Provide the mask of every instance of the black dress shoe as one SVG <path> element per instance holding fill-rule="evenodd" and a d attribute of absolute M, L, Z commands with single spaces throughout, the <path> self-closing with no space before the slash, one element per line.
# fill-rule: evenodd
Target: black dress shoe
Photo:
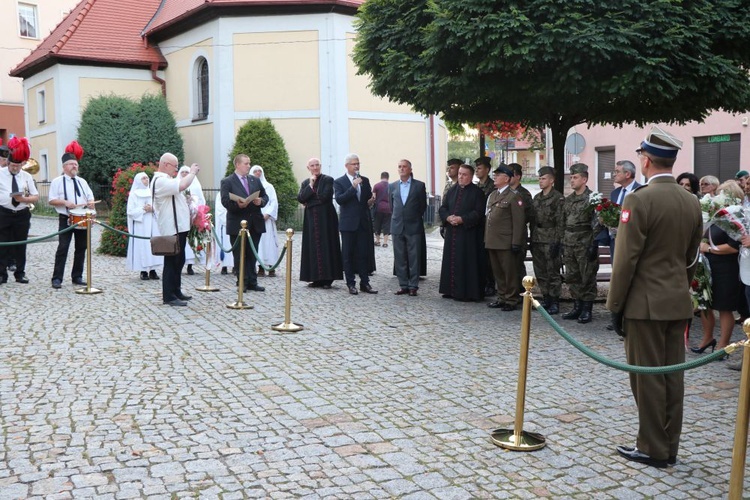
<path fill-rule="evenodd" d="M 172 307 L 179 306 L 187 306 L 187 301 L 181 300 L 176 298 L 176 299 L 169 301 L 164 302 L 165 305 L 174 306 Z"/>
<path fill-rule="evenodd" d="M 26 278 L 25 274 L 20 274 L 22 275 L 17 275 L 15 276 L 15 280 L 17 283 L 28 284 L 30 279 Z"/>
<path fill-rule="evenodd" d="M 220 274 L 223 275 L 227 275 L 228 273 L 228 271 L 227 266 L 223 266 L 221 269 Z"/>
<path fill-rule="evenodd" d="M 506 304 L 498 300 L 498 301 L 491 302 L 487 304 L 487 307 L 492 308 L 501 308 L 505 306 Z"/>
<path fill-rule="evenodd" d="M 412 289 L 408 291 L 410 297 L 411 296 L 416 296 L 418 295 L 418 291 L 416 289 Z"/>
<path fill-rule="evenodd" d="M 610 331 L 614 331 L 614 325 L 611 323 L 606 326 L 606 330 Z"/>
<path fill-rule="evenodd" d="M 373 289 L 369 284 L 366 284 L 368 285 L 360 286 L 360 291 L 361 291 L 368 294 L 376 294 L 379 292 L 378 291 Z"/>
<path fill-rule="evenodd" d="M 149 280 L 149 277 L 148 272 L 144 271 L 143 270 L 140 274 L 140 279 L 145 281 Z"/>
<path fill-rule="evenodd" d="M 447 299 L 451 299 L 453 298 L 452 295 L 448 294 L 442 294 L 442 298 Z"/>
<path fill-rule="evenodd" d="M 265 288 L 256 284 L 257 285 L 251 286 L 249 286 L 245 288 L 245 291 L 252 291 L 261 292 L 265 291 Z"/>
<path fill-rule="evenodd" d="M 151 270 L 148 274 L 150 280 L 158 280 L 160 279 L 156 271 L 155 270 Z"/>
<path fill-rule="evenodd" d="M 516 310 L 517 306 L 518 305 L 512 304 L 506 304 L 502 306 L 501 310 L 504 311 L 509 312 L 507 311 L 512 311 Z"/>
<path fill-rule="evenodd" d="M 183 301 L 188 301 L 192 299 L 192 296 L 184 295 L 181 291 L 176 293 L 175 294 L 176 298 Z"/>
<path fill-rule="evenodd" d="M 195 274 L 193 268 L 192 264 L 188 264 L 187 268 L 187 272 L 185 272 L 189 275 L 193 275 Z"/>
<path fill-rule="evenodd" d="M 395 292 L 395 295 L 404 295 L 409 294 L 410 290 L 403 288 L 401 288 Z"/>
<path fill-rule="evenodd" d="M 53 279 L 51 285 L 52 287 L 56 289 L 60 289 L 62 284 L 61 280 L 59 279 Z"/>
<path fill-rule="evenodd" d="M 81 278 L 73 278 L 71 282 L 75 285 L 87 285 L 87 283 Z"/>
<path fill-rule="evenodd" d="M 358 293 L 358 291 L 356 287 L 354 286 L 348 286 L 348 290 L 351 295 L 357 295 Z"/>
<path fill-rule="evenodd" d="M 658 468 L 666 468 L 668 464 L 668 460 L 661 460 L 653 458 L 641 452 L 636 447 L 617 446 L 616 449 L 619 454 L 628 460 L 652 466 Z"/>

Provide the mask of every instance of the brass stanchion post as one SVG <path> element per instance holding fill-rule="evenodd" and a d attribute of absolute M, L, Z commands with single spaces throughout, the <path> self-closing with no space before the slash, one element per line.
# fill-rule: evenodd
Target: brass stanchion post
<path fill-rule="evenodd" d="M 87 249 L 87 283 L 86 288 L 76 289 L 74 293 L 83 294 L 97 294 L 102 292 L 103 290 L 91 287 L 92 279 L 92 268 L 91 270 L 92 253 L 91 234 L 95 212 L 91 211 L 86 211 L 86 227 Z"/>
<path fill-rule="evenodd" d="M 750 412 L 750 377 L 750 355 L 747 342 L 742 347 L 743 353 L 742 367 L 738 403 L 730 479 L 729 500 L 739 500 L 743 497 L 744 477 L 747 449 L 748 427 Z M 750 318 L 743 322 L 743 330 L 750 340 Z"/>
<path fill-rule="evenodd" d="M 241 220 L 241 229 L 238 237 L 241 238 L 240 245 L 240 258 L 238 280 L 238 297 L 237 301 L 227 305 L 227 308 L 234 309 L 253 309 L 252 305 L 243 302 L 244 283 L 245 271 L 245 263 L 246 241 L 248 235 L 247 224 L 247 220 Z"/>
<path fill-rule="evenodd" d="M 215 292 L 221 290 L 217 287 L 211 286 L 210 281 L 210 275 L 211 259 L 213 256 L 213 243 L 210 239 L 206 245 L 206 255 L 205 259 L 206 263 L 205 270 L 205 282 L 204 286 L 199 286 L 195 288 L 197 291 L 208 292 Z M 213 226 L 211 223 L 210 228 L 211 233 L 213 234 Z"/>
<path fill-rule="evenodd" d="M 285 317 L 284 322 L 277 325 L 272 325 L 272 329 L 276 331 L 287 332 L 293 333 L 303 330 L 303 325 L 292 323 L 290 319 L 291 303 L 292 260 L 292 238 L 294 234 L 293 229 L 289 228 L 286 231 L 287 239 L 285 244 L 286 246 L 286 279 L 285 302 Z"/>
<path fill-rule="evenodd" d="M 523 305 L 521 331 L 521 343 L 519 361 L 519 371 L 517 387 L 516 411 L 514 429 L 496 429 L 491 432 L 491 441 L 498 446 L 514 451 L 533 451 L 543 448 L 546 444 L 546 439 L 540 434 L 523 431 L 523 423 L 525 404 L 525 392 L 526 386 L 532 305 L 533 299 L 531 291 L 535 283 L 534 277 L 526 276 L 523 280 L 523 285 L 526 291 L 523 295 Z"/>

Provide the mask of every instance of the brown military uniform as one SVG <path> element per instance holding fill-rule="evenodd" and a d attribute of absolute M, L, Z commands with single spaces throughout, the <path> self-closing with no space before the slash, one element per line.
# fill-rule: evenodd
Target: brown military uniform
<path fill-rule="evenodd" d="M 517 288 L 518 274 L 516 254 L 511 251 L 513 246 L 521 248 L 524 242 L 525 234 L 524 202 L 508 187 L 501 193 L 496 190 L 490 195 L 487 201 L 487 212 L 485 226 L 485 247 L 488 252 L 498 291 L 498 300 L 509 305 L 518 305 L 519 297 Z"/>

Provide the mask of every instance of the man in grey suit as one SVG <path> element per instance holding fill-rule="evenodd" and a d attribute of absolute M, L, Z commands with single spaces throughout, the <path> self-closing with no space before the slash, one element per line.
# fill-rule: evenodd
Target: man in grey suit
<path fill-rule="evenodd" d="M 417 296 L 418 291 L 422 246 L 421 242 L 424 236 L 424 228 L 423 217 L 427 204 L 425 184 L 413 178 L 411 162 L 403 158 L 398 165 L 399 180 L 390 184 L 389 197 L 392 212 L 391 221 L 391 232 L 396 275 L 399 281 L 400 288 L 394 294 L 401 295 Z"/>

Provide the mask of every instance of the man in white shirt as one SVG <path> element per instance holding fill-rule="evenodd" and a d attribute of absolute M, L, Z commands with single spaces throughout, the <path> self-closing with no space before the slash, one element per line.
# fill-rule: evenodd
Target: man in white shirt
<path fill-rule="evenodd" d="M 63 230 L 69 227 L 70 209 L 83 208 L 94 209 L 94 196 L 87 182 L 78 176 L 79 168 L 78 162 L 84 152 L 80 149 L 80 155 L 67 151 L 62 157 L 63 175 L 56 178 L 50 183 L 48 199 L 50 204 L 58 212 L 58 230 Z M 74 259 L 71 277 L 73 285 L 86 285 L 82 278 L 86 254 L 86 235 L 85 228 L 77 229 L 59 235 L 52 280 L 52 287 L 57 289 L 61 288 L 69 246 L 72 238 L 75 237 L 74 250 Z"/>
<path fill-rule="evenodd" d="M 177 196 L 190 186 L 201 168 L 196 164 L 191 164 L 189 175 L 177 177 L 179 163 L 177 157 L 170 153 L 164 153 L 159 160 L 158 170 L 154 173 L 151 185 L 154 201 L 153 206 L 160 234 L 166 236 L 178 234 L 180 252 L 173 256 L 165 256 L 162 277 L 163 303 L 172 306 L 185 306 L 192 297 L 181 293 L 181 272 L 185 262 L 185 248 L 188 232 L 190 228 L 190 211 L 185 196 Z"/>

